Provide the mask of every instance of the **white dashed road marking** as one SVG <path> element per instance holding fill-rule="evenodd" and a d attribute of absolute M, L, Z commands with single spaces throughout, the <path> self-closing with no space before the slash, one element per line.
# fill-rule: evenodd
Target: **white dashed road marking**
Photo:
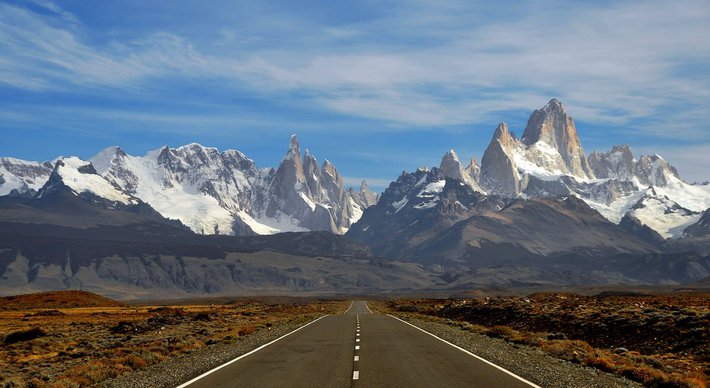
<path fill-rule="evenodd" d="M 357 361 L 355 362 L 359 361 L 359 356 L 354 356 L 354 361 Z"/>
<path fill-rule="evenodd" d="M 359 378 L 359 371 L 353 371 L 353 380 L 358 380 Z"/>
<path fill-rule="evenodd" d="M 355 346 L 355 350 L 359 350 L 360 348 L 360 346 Z"/>

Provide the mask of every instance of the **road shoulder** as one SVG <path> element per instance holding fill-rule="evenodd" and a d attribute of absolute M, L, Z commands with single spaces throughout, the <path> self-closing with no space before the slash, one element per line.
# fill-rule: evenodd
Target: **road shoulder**
<path fill-rule="evenodd" d="M 592 368 L 585 367 L 552 357 L 537 349 L 522 345 L 512 344 L 503 340 L 474 333 L 462 329 L 458 326 L 447 324 L 445 320 L 414 318 L 398 314 L 392 314 L 428 332 L 471 352 L 536 384 L 546 387 L 641 387 L 641 385 L 626 379 L 617 377 Z"/>

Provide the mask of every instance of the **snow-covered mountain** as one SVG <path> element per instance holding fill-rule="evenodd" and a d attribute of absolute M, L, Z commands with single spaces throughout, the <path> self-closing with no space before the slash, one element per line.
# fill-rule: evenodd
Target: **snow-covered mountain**
<path fill-rule="evenodd" d="M 8 158 L 0 158 L 0 194 L 27 195 L 40 197 L 59 187 L 69 190 L 86 201 L 99 202 L 107 208 L 147 203 L 166 218 L 177 219 L 197 233 L 210 234 L 270 234 L 287 231 L 327 231 L 342 234 L 361 216 L 363 210 L 377 202 L 377 196 L 363 183 L 359 192 L 346 187 L 336 168 L 327 159 L 319 168 L 315 158 L 307 151 L 302 159 L 297 137 L 292 136 L 288 151 L 278 168 L 257 168 L 254 162 L 239 151 L 229 150 L 223 152 L 197 144 L 190 144 L 176 148 L 165 147 L 149 152 L 144 156 L 130 156 L 118 147 L 106 148 L 86 162 L 76 157 L 59 158 L 54 162 L 37 163 Z"/>
<path fill-rule="evenodd" d="M 479 192 L 509 198 L 552 197 L 570 195 L 579 197 L 609 220 L 619 225 L 624 217 L 636 220 L 638 224 L 647 226 L 664 238 L 679 238 L 685 229 L 699 220 L 703 211 L 710 208 L 710 185 L 688 184 L 681 179 L 676 169 L 658 155 L 645 155 L 636 159 L 628 145 L 618 145 L 604 153 L 595 151 L 585 156 L 573 119 L 558 100 L 553 99 L 544 107 L 533 112 L 520 140 L 511 132 L 506 123 L 499 124 L 489 145 L 482 156 L 480 169 L 473 158 L 469 168 L 463 169 L 452 151 L 445 155 L 439 168 L 450 178 L 458 179 Z M 461 171 L 468 173 L 461 177 Z"/>
<path fill-rule="evenodd" d="M 53 170 L 53 162 L 32 162 L 3 156 L 0 160 L 0 196 L 11 195 L 33 194 L 41 188 L 45 184 Z"/>
<path fill-rule="evenodd" d="M 165 217 L 179 220 L 196 232 L 208 234 L 269 234 L 286 231 L 323 230 L 343 234 L 379 199 L 364 183 L 358 191 L 346 188 L 336 168 L 327 160 L 320 165 L 307 149 L 303 155 L 294 135 L 283 160 L 277 168 L 260 168 L 241 152 L 233 150 L 221 151 L 197 144 L 190 144 L 176 148 L 163 147 L 141 156 L 130 156 L 117 147 L 106 148 L 88 161 L 61 157 L 51 162 L 30 162 L 9 158 L 0 158 L 0 195 L 31 196 L 41 191 L 52 175 L 65 175 L 65 183 L 79 193 L 92 192 L 111 201 L 122 197 L 147 203 Z M 703 212 L 710 207 L 710 185 L 688 184 L 681 179 L 676 169 L 658 155 L 646 155 L 636 158 L 628 145 L 618 145 L 606 152 L 595 151 L 585 156 L 573 119 L 558 100 L 553 99 L 548 104 L 532 113 L 520 139 L 504 123 L 498 125 L 480 163 L 473 157 L 465 168 L 453 149 L 443 156 L 437 173 L 444 179 L 457 180 L 474 192 L 506 198 L 544 198 L 573 195 L 581 199 L 611 222 L 636 231 L 647 228 L 646 237 L 659 240 L 681 237 L 685 229 L 699 221 Z M 428 182 L 432 196 L 425 206 L 434 206 L 438 198 L 434 182 Z M 94 169 L 96 174 L 79 173 L 79 169 Z M 97 175 L 106 182 L 110 190 L 97 180 Z"/>

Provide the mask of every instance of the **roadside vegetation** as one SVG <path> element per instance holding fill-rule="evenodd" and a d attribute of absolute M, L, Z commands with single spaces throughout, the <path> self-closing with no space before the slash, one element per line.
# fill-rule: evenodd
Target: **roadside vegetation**
<path fill-rule="evenodd" d="M 0 387 L 81 387 L 92 386 L 105 380 L 142 369 L 168 359 L 218 344 L 235 343 L 254 333 L 271 330 L 279 325 L 309 321 L 323 314 L 342 312 L 349 306 L 347 302 L 307 302 L 274 304 L 243 301 L 224 304 L 167 306 L 128 306 L 108 300 L 103 307 L 89 302 L 92 307 L 57 308 L 57 300 L 66 300 L 68 296 L 59 294 L 48 298 L 51 302 L 35 304 L 33 309 L 27 307 L 33 303 L 25 298 L 14 298 L 23 302 L 14 304 L 6 298 L 0 299 Z M 84 295 L 69 296 L 70 301 L 58 305 L 83 306 Z"/>
<path fill-rule="evenodd" d="M 684 294 L 652 296 L 603 293 L 596 296 L 556 293 L 539 293 L 523 297 L 482 297 L 473 299 L 447 300 L 426 299 L 422 300 L 402 299 L 374 303 L 374 308 L 397 315 L 437 320 L 473 333 L 500 338 L 515 344 L 534 347 L 558 358 L 628 378 L 650 387 L 707 387 L 710 374 L 710 294 Z"/>

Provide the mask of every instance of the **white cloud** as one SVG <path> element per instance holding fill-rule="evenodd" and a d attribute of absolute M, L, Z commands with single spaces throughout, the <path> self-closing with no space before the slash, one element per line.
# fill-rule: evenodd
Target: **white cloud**
<path fill-rule="evenodd" d="M 378 130 L 396 130 L 507 120 L 499 112 L 510 110 L 529 111 L 544 104 L 551 97 L 560 98 L 577 119 L 647 133 L 655 137 L 685 136 L 689 139 L 708 139 L 708 132 L 702 125 L 710 121 L 710 80 L 706 71 L 710 63 L 710 9 L 705 2 L 580 3 L 532 3 L 512 7 L 500 20 L 485 13 L 486 4 L 451 2 L 396 4 L 389 16 L 335 27 L 295 23 L 286 30 L 303 34 L 306 47 L 268 44 L 240 51 L 208 51 L 206 42 L 195 42 L 172 33 L 149 33 L 140 39 L 94 47 L 74 31 L 76 26 L 64 27 L 24 8 L 0 4 L 0 59 L 0 82 L 22 89 L 37 90 L 49 89 L 74 90 L 77 86 L 147 92 L 152 82 L 168 79 L 203 78 L 222 80 L 221 85 L 236 92 L 280 96 L 296 92 L 305 97 L 301 104 L 316 104 L 321 108 L 352 116 L 383 121 L 392 125 L 378 126 Z M 48 1 L 37 1 L 69 24 L 78 24 L 74 16 Z M 223 45 L 242 36 L 240 30 L 220 29 Z M 634 124 L 638 120 L 653 121 L 653 126 Z M 353 39 L 352 47 L 340 47 Z M 674 127 L 672 134 L 661 128 Z"/>

